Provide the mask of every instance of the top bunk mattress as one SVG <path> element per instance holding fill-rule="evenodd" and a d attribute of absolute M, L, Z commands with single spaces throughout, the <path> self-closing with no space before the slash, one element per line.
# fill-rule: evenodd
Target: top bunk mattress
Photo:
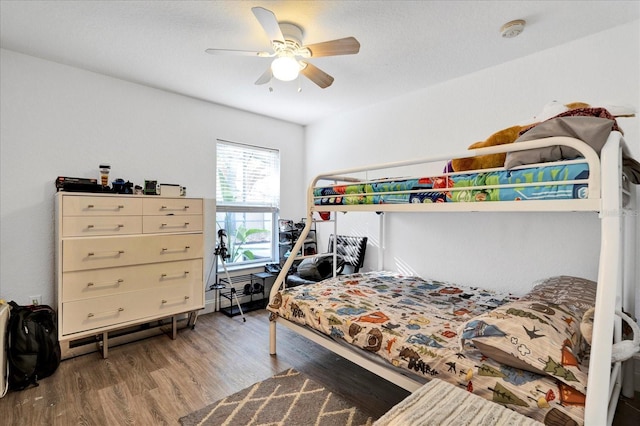
<path fill-rule="evenodd" d="M 362 182 L 313 187 L 314 205 L 319 206 L 373 204 L 439 203 L 448 202 L 472 202 L 583 199 L 588 197 L 587 181 L 589 176 L 588 164 L 581 160 L 570 161 L 509 170 L 493 169 L 477 173 L 444 173 L 440 176 L 430 177 L 393 178 L 379 179 Z"/>

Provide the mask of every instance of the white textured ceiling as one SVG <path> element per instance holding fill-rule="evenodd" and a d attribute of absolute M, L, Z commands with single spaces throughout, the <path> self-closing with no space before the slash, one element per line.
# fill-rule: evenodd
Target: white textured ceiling
<path fill-rule="evenodd" d="M 97 72 L 122 79 L 301 124 L 308 124 L 343 111 L 375 103 L 521 57 L 639 19 L 640 1 L 390 1 L 68 1 L 0 0 L 0 41 L 3 48 Z M 273 82 L 271 92 L 268 85 L 258 86 L 253 84 L 269 65 L 269 58 L 207 55 L 204 51 L 209 47 L 248 50 L 270 50 L 269 40 L 251 11 L 252 6 L 261 6 L 273 11 L 280 21 L 292 22 L 304 28 L 304 43 L 309 44 L 353 35 L 361 42 L 361 49 L 358 55 L 317 58 L 309 61 L 336 78 L 333 85 L 324 90 L 303 78 L 301 93 L 297 92 L 297 83 Z M 527 27 L 518 38 L 502 39 L 498 32 L 503 23 L 514 19 L 526 19 Z"/>

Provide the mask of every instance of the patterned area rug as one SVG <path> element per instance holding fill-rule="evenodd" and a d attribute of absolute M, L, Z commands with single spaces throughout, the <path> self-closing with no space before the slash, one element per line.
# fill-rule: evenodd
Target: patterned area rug
<path fill-rule="evenodd" d="M 342 426 L 371 425 L 374 419 L 357 408 L 297 371 L 290 369 L 223 399 L 180 419 L 182 426 L 205 425 L 275 425 L 295 425 Z"/>

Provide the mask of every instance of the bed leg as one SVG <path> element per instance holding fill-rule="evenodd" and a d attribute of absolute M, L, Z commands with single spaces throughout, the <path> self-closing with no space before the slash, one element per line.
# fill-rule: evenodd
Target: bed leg
<path fill-rule="evenodd" d="M 270 355 L 276 355 L 276 321 L 272 320 L 271 320 L 269 324 L 270 344 Z"/>
<path fill-rule="evenodd" d="M 622 363 L 622 375 L 624 378 L 622 385 L 622 395 L 627 398 L 634 398 L 635 393 L 634 372 L 634 357 L 633 357 Z"/>

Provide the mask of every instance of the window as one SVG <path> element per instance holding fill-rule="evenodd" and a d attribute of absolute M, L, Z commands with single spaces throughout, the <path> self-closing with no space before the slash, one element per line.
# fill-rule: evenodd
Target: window
<path fill-rule="evenodd" d="M 227 264 L 237 266 L 275 262 L 277 255 L 276 245 L 278 241 L 276 231 L 280 182 L 279 151 L 265 148 L 218 140 L 217 145 L 216 190 L 217 205 L 216 216 L 216 230 L 225 229 L 227 236 L 226 245 L 229 258 L 224 260 Z"/>

